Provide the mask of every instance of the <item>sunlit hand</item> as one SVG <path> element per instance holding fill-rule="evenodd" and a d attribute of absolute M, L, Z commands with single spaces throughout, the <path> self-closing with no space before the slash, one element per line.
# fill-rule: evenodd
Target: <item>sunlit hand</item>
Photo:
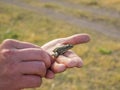
<path fill-rule="evenodd" d="M 64 55 L 60 55 L 56 58 L 52 57 L 54 59 L 51 59 L 53 64 L 52 64 L 50 69 L 47 71 L 46 78 L 53 78 L 55 74 L 55 73 L 59 73 L 64 71 L 68 68 L 76 67 L 80 67 L 84 64 L 83 63 L 81 59 L 77 54 L 70 50 L 68 50 Z M 85 34 L 77 34 L 69 37 L 56 39 L 47 43 L 41 47 L 43 49 L 49 53 L 51 55 L 53 54 L 53 50 L 57 47 L 62 46 L 66 44 L 70 44 L 75 45 L 88 42 L 90 39 L 89 35 Z"/>

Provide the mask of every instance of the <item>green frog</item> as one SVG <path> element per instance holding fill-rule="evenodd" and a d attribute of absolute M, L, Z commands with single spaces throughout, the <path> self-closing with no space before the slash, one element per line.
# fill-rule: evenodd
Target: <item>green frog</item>
<path fill-rule="evenodd" d="M 67 44 L 65 45 L 64 45 L 60 47 L 58 47 L 53 50 L 54 54 L 53 55 L 54 57 L 58 57 L 59 55 L 63 55 L 66 51 L 74 47 L 73 46 L 72 44 Z"/>

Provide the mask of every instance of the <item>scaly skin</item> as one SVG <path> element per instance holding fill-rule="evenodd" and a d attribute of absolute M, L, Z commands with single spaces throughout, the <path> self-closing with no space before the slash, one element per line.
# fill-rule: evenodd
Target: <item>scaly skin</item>
<path fill-rule="evenodd" d="M 53 50 L 54 54 L 53 55 L 54 57 L 58 57 L 59 55 L 63 55 L 66 51 L 74 47 L 73 46 L 72 44 L 68 44 L 60 47 L 58 47 Z"/>

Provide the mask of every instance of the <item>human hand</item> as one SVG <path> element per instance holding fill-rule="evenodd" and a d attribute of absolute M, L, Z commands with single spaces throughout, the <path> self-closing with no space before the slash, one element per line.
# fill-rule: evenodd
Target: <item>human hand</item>
<path fill-rule="evenodd" d="M 55 74 L 55 73 L 59 73 L 64 71 L 68 68 L 79 67 L 81 67 L 83 64 L 82 60 L 77 54 L 70 50 L 68 50 L 64 55 L 60 55 L 56 58 L 53 57 L 52 62 L 54 64 L 52 64 L 50 69 L 47 71 L 46 78 L 53 78 Z M 75 45 L 88 42 L 90 39 L 89 35 L 85 34 L 77 34 L 66 38 L 62 38 L 56 39 L 45 44 L 41 47 L 43 49 L 49 53 L 51 55 L 53 54 L 53 50 L 57 47 L 62 46 L 66 44 L 70 44 Z"/>
<path fill-rule="evenodd" d="M 15 40 L 8 39 L 8 40 L 3 41 L 1 45 L 0 46 L 0 90 L 19 90 L 25 88 L 31 88 L 40 86 L 42 82 L 42 77 L 44 77 L 46 73 L 47 68 L 49 68 L 51 64 L 51 61 L 49 55 L 39 47 L 30 43 L 22 42 Z"/>

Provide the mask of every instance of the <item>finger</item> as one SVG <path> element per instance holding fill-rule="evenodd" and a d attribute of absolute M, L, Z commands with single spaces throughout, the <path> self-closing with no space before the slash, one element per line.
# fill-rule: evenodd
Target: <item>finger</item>
<path fill-rule="evenodd" d="M 69 37 L 56 39 L 49 42 L 41 47 L 41 48 L 45 49 L 45 50 L 53 47 L 54 46 L 61 46 L 61 44 L 73 44 L 74 45 L 88 42 L 90 40 L 90 36 L 87 34 L 76 34 L 74 35 Z"/>
<path fill-rule="evenodd" d="M 31 43 L 18 41 L 18 40 L 11 39 L 7 39 L 5 40 L 4 40 L 2 45 L 7 48 L 13 48 L 17 49 L 30 48 L 40 48 L 40 47 Z"/>
<path fill-rule="evenodd" d="M 26 75 L 30 74 L 34 75 L 38 75 L 42 77 L 44 77 L 46 73 L 46 68 L 44 62 L 38 61 L 34 61 L 30 62 L 21 62 L 19 65 L 19 71 L 23 74 L 28 74 Z"/>
<path fill-rule="evenodd" d="M 56 62 L 54 62 L 51 67 L 51 69 L 54 73 L 58 73 L 62 72 L 66 70 L 66 66 L 64 64 L 60 64 Z"/>
<path fill-rule="evenodd" d="M 21 81 L 20 79 L 19 83 L 20 81 L 19 86 L 21 89 L 28 88 L 33 88 L 40 87 L 41 83 L 42 83 L 42 79 L 38 76 L 32 75 L 23 75 Z"/>
<path fill-rule="evenodd" d="M 87 34 L 77 34 L 72 36 L 71 36 L 63 39 L 63 43 L 61 44 L 73 44 L 74 45 L 88 42 L 90 39 L 89 35 Z"/>
<path fill-rule="evenodd" d="M 72 59 L 62 55 L 61 55 L 57 58 L 57 62 L 60 63 L 64 64 L 67 68 L 70 68 L 78 66 L 77 65 L 77 61 L 76 60 L 72 60 Z"/>
<path fill-rule="evenodd" d="M 71 50 L 67 51 L 64 55 L 65 56 L 71 59 L 71 60 L 76 62 L 76 67 L 82 67 L 83 66 L 83 62 L 81 58 L 75 53 L 72 51 Z"/>
<path fill-rule="evenodd" d="M 48 69 L 48 66 L 49 68 L 51 64 L 50 55 L 41 49 L 33 48 L 26 48 L 28 49 L 23 49 L 17 50 L 16 57 L 15 55 L 16 59 L 18 59 L 22 61 L 35 61 L 33 60 L 43 61 Z"/>
<path fill-rule="evenodd" d="M 81 59 L 81 58 L 71 51 L 67 51 L 64 55 L 65 56 L 61 55 L 57 58 L 57 62 L 60 63 L 64 64 L 65 66 L 69 68 L 76 67 L 82 67 L 83 63 Z"/>
<path fill-rule="evenodd" d="M 48 79 L 53 79 L 55 77 L 55 73 L 53 71 L 49 70 L 48 69 L 45 77 Z"/>

